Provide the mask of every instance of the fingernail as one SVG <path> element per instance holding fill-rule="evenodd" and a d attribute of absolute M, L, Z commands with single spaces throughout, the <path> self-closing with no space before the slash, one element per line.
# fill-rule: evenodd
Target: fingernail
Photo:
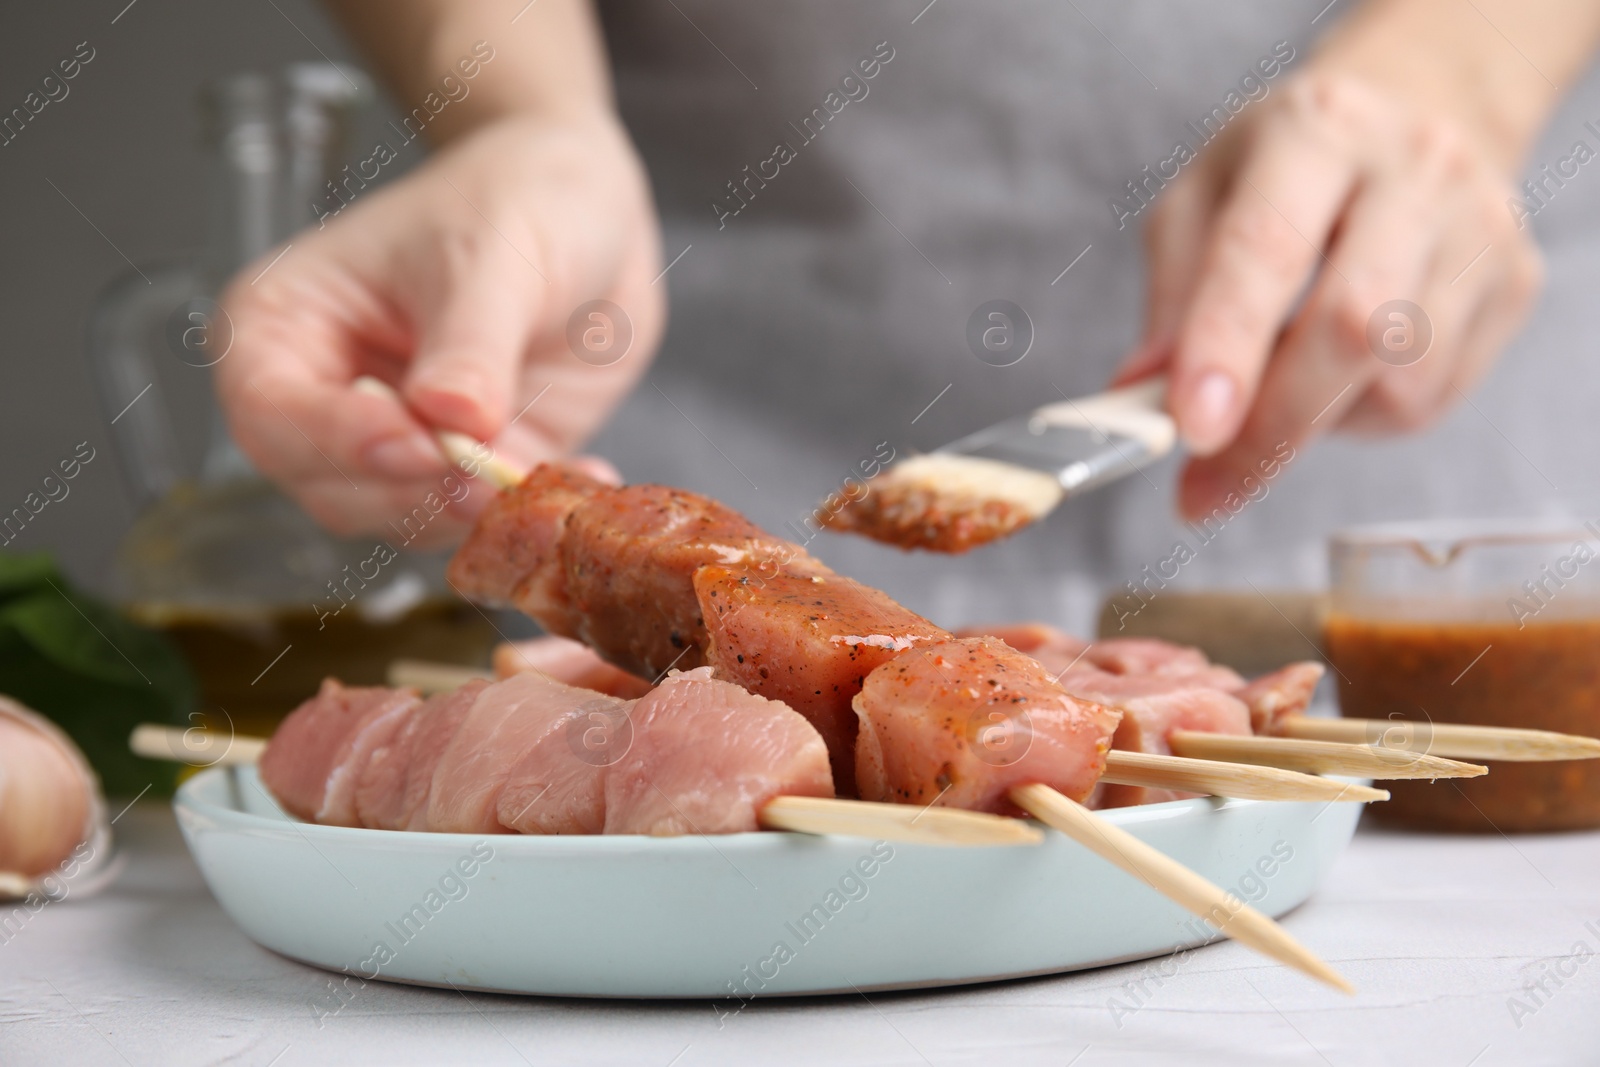
<path fill-rule="evenodd" d="M 424 434 L 412 433 L 401 436 L 385 438 L 367 447 L 363 453 L 364 462 L 378 473 L 400 478 L 429 474 L 444 467 L 444 461 L 439 446 Z"/>
<path fill-rule="evenodd" d="M 1232 431 L 1238 395 L 1238 388 L 1233 378 L 1222 371 L 1206 371 L 1191 389 L 1188 402 L 1184 407 L 1181 421 L 1185 441 L 1191 451 L 1201 455 L 1210 454 L 1224 445 Z"/>

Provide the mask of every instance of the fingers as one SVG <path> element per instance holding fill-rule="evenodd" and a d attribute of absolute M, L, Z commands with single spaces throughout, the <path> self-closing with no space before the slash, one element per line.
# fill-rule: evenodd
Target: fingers
<path fill-rule="evenodd" d="M 1401 350 L 1390 353 L 1380 340 L 1370 378 L 1333 426 L 1344 432 L 1363 434 L 1408 432 L 1422 428 L 1450 403 L 1450 386 L 1456 377 L 1462 355 L 1471 344 L 1470 325 L 1482 305 L 1484 295 L 1473 286 L 1450 287 L 1448 278 L 1441 278 L 1436 271 L 1416 300 L 1414 308 L 1389 309 L 1379 326 L 1383 334 L 1411 338 Z M 1440 261 L 1449 261 L 1448 253 L 1440 253 Z"/>
<path fill-rule="evenodd" d="M 404 241 L 379 248 L 335 242 L 332 229 L 258 287 L 233 286 L 227 302 L 236 329 L 234 351 L 219 366 L 219 385 L 240 445 L 269 478 L 297 488 L 335 476 L 347 491 L 359 493 L 370 483 L 391 483 L 390 488 L 441 477 L 449 466 L 435 439 L 438 430 L 452 430 L 491 440 L 505 423 L 538 300 L 526 288 L 538 275 L 493 230 L 456 234 L 456 240 Z M 393 382 L 406 393 L 362 390 L 354 384 L 365 374 Z M 397 328 L 396 307 L 404 307 L 411 329 Z M 405 370 L 413 338 L 419 355 Z M 407 267 L 407 258 L 420 258 L 427 261 Z"/>
<path fill-rule="evenodd" d="M 492 494 L 487 478 L 469 479 L 451 468 L 437 440 L 443 430 L 490 442 L 499 457 L 520 467 L 560 457 L 587 437 L 648 363 L 661 323 L 655 220 L 642 170 L 621 130 L 549 129 L 547 124 L 508 118 L 464 138 L 416 174 L 365 197 L 326 229 L 303 235 L 272 270 L 244 271 L 224 301 L 235 324 L 235 348 L 218 367 L 218 386 L 237 440 L 253 461 L 318 519 L 339 532 L 382 532 L 421 506 L 431 518 L 421 543 L 442 543 L 456 537 Z M 568 350 L 563 322 L 586 298 L 605 298 L 627 308 L 635 320 L 634 352 L 614 365 L 593 365 Z M 356 388 L 363 375 L 388 383 L 393 391 Z M 599 477 L 616 478 L 616 472 L 599 461 L 588 464 Z"/>
<path fill-rule="evenodd" d="M 482 233 L 460 263 L 448 265 L 443 296 L 428 320 L 419 324 L 416 358 L 401 387 L 412 409 L 433 427 L 467 434 L 479 440 L 492 440 L 510 415 L 518 376 L 542 302 L 541 279 L 512 247 L 496 248 L 497 233 Z"/>
<path fill-rule="evenodd" d="M 296 486 L 296 499 L 314 520 L 340 537 L 350 537 L 373 532 L 394 547 L 427 549 L 457 543 L 464 537 L 477 515 L 488 505 L 496 490 L 480 480 L 467 479 L 452 471 L 438 479 L 397 482 L 370 481 L 357 493 L 339 477 L 301 480 Z M 374 522 L 379 515 L 386 521 Z"/>
<path fill-rule="evenodd" d="M 1339 423 L 1345 411 L 1360 399 L 1381 370 L 1417 374 L 1415 367 L 1387 366 L 1374 354 L 1368 329 L 1374 313 L 1391 300 L 1415 300 L 1423 291 L 1438 243 L 1437 209 L 1422 202 L 1407 182 L 1385 182 L 1361 193 L 1342 220 L 1340 235 L 1330 253 L 1329 262 L 1271 357 L 1254 403 L 1235 438 L 1220 452 L 1192 463 L 1180 482 L 1180 508 L 1187 516 L 1209 512 L 1260 460 L 1286 445 L 1292 448 Z"/>
<path fill-rule="evenodd" d="M 1108 387 L 1117 388 L 1152 375 L 1170 363 L 1174 349 L 1174 337 L 1199 271 L 1205 237 L 1215 205 L 1215 183 L 1209 168 L 1186 175 L 1163 194 L 1145 231 L 1148 282 L 1147 287 L 1144 334 L 1139 346 L 1125 359 L 1114 375 Z"/>
<path fill-rule="evenodd" d="M 350 385 L 360 358 L 350 334 L 369 335 L 360 325 L 368 300 L 304 264 L 284 264 L 281 275 L 256 289 L 236 284 L 223 299 L 234 328 L 233 350 L 217 366 L 218 389 L 238 444 L 265 475 L 288 484 L 335 474 L 357 485 L 364 479 L 431 477 L 443 473 L 445 462 L 425 430 L 397 399 L 352 393 Z"/>
<path fill-rule="evenodd" d="M 1184 175 L 1161 194 L 1145 234 L 1148 282 L 1144 339 L 1144 346 L 1155 349 L 1171 341 L 1178 329 L 1200 273 L 1201 262 L 1207 251 L 1206 240 L 1217 199 L 1216 181 L 1209 167 Z"/>
<path fill-rule="evenodd" d="M 1524 321 L 1542 280 L 1542 265 L 1534 246 L 1516 236 L 1509 225 L 1499 230 L 1500 213 L 1488 210 L 1490 226 L 1459 226 L 1466 211 L 1465 205 L 1436 261 L 1428 287 L 1418 302 L 1432 331 L 1432 348 L 1412 366 L 1381 367 L 1376 380 L 1340 423 L 1339 430 L 1361 434 L 1393 433 L 1415 430 L 1434 420 L 1469 392 Z"/>
<path fill-rule="evenodd" d="M 1246 155 L 1238 181 L 1221 210 L 1173 358 L 1171 407 L 1198 458 L 1182 473 L 1179 508 L 1190 517 L 1209 513 L 1266 461 L 1333 427 L 1406 431 L 1427 424 L 1491 360 L 1520 322 L 1539 277 L 1529 246 L 1503 211 L 1503 181 L 1464 135 L 1438 116 L 1413 119 L 1349 83 L 1309 78 L 1259 131 L 1260 148 Z M 1486 262 L 1469 272 L 1473 257 L 1498 242 L 1504 245 L 1503 271 Z M 1275 336 L 1311 275 L 1317 278 L 1281 336 Z"/>
<path fill-rule="evenodd" d="M 1264 120 L 1256 147 L 1250 150 L 1217 216 L 1200 268 L 1201 277 L 1179 330 L 1172 371 L 1171 407 L 1190 450 L 1200 455 L 1212 454 L 1233 439 L 1251 404 L 1276 336 L 1308 279 L 1323 261 L 1321 252 L 1351 190 L 1357 171 L 1357 156 L 1350 148 L 1352 112 L 1367 109 L 1366 101 L 1349 99 L 1345 87 L 1316 84 L 1294 86 L 1288 104 Z"/>

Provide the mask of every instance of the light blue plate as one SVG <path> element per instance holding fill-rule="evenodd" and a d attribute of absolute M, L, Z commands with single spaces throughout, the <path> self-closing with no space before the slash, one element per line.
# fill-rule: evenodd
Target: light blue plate
<path fill-rule="evenodd" d="M 1053 831 L 1041 847 L 960 849 L 769 832 L 681 838 L 486 836 L 379 831 L 310 825 L 289 818 L 265 793 L 253 767 L 206 770 L 183 786 L 174 802 L 181 829 L 210 888 L 228 914 L 256 942 L 296 960 L 362 977 L 488 991 L 603 997 L 699 997 L 813 994 L 954 985 L 1066 971 L 1160 955 L 1207 941 L 1212 932 L 1166 899 Z M 1280 916 L 1307 898 L 1353 833 L 1362 805 L 1200 799 L 1116 810 L 1103 815 L 1266 912 Z"/>

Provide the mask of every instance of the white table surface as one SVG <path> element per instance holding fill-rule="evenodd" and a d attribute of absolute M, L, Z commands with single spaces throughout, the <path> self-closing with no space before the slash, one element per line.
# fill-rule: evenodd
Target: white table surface
<path fill-rule="evenodd" d="M 1445 837 L 1362 830 L 1315 897 L 1285 920 L 1297 937 L 1326 956 L 1361 988 L 1354 999 L 1330 992 L 1229 942 L 1197 951 L 1172 977 L 1150 982 L 1159 960 L 1064 976 L 936 992 L 756 1002 L 724 1020 L 712 1003 L 587 1001 L 454 993 L 371 982 L 338 1015 L 319 1020 L 312 1005 L 328 1002 L 329 975 L 256 947 L 221 912 L 189 859 L 167 805 L 145 801 L 121 815 L 115 830 L 131 861 L 117 883 L 97 897 L 52 903 L 0 946 L 0 1065 L 253 1065 L 618 1064 L 687 1067 L 703 1064 L 1152 1064 L 1467 1065 L 1600 1063 L 1600 835 Z M 1123 984 L 1143 979 L 1147 997 L 1131 1014 L 1113 1011 L 1113 997 L 1130 1008 L 1138 1001 Z M 1523 984 L 1546 975 L 1544 994 L 1527 995 Z M 1514 1016 L 1509 1001 L 1515 996 L 1533 1010 Z"/>

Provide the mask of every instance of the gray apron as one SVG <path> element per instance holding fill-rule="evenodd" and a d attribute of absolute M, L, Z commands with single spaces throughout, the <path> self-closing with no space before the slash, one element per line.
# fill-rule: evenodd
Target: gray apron
<path fill-rule="evenodd" d="M 898 0 L 894 3 L 677 1 L 603 4 L 622 111 L 648 163 L 664 225 L 672 321 L 655 369 L 594 444 L 632 479 L 682 485 L 723 499 L 771 530 L 798 538 L 814 505 L 872 458 L 927 449 L 1042 403 L 1097 391 L 1137 337 L 1142 311 L 1142 216 L 1120 225 L 1111 201 L 1161 160 L 1231 93 L 1279 91 L 1339 11 L 1312 22 L 1323 3 L 1133 4 Z M 1600 270 L 1600 170 L 1575 179 L 1532 221 L 1550 263 L 1548 288 L 1533 322 L 1468 404 L 1424 435 L 1370 442 L 1329 440 L 1301 450 L 1264 497 L 1203 545 L 1173 514 L 1175 459 L 1078 501 L 1009 542 L 957 558 L 905 553 L 857 539 L 822 533 L 808 547 L 837 568 L 882 587 L 944 625 L 1035 617 L 1089 630 L 1100 599 L 1169 557 L 1180 539 L 1196 550 L 1171 587 L 1321 585 L 1325 540 L 1332 529 L 1373 519 L 1589 511 L 1600 377 L 1590 370 L 1597 333 L 1587 289 Z M 1015 366 L 995 367 L 976 359 L 965 338 L 974 308 L 998 297 L 1022 306 L 1034 326 L 1033 348 Z M 1532 157 L 1533 168 L 1562 156 L 1600 109 L 1600 87 L 1592 76 L 1578 84 Z M 1261 79 L 1256 65 L 1285 40 L 1296 56 L 1275 78 Z"/>

